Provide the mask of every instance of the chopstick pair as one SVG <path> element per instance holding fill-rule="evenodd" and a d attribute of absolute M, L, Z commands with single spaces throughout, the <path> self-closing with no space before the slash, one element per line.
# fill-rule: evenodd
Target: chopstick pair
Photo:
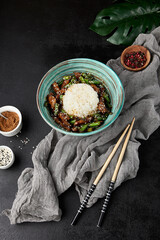
<path fill-rule="evenodd" d="M 118 173 L 119 169 L 121 165 L 126 148 L 132 131 L 135 120 L 135 118 L 133 118 L 133 119 L 130 126 L 130 124 L 128 124 L 118 141 L 114 147 L 112 151 L 105 162 L 99 173 L 91 186 L 79 208 L 76 215 L 71 223 L 71 225 L 75 225 L 82 212 L 86 206 L 89 200 L 97 185 L 105 171 L 113 157 L 123 139 L 127 131 L 128 131 L 127 135 L 124 142 L 118 159 L 114 172 L 109 185 L 104 202 L 102 207 L 100 216 L 98 222 L 97 227 L 100 227 L 102 223 L 110 198 L 111 194 L 113 190 L 114 186 Z M 128 130 L 129 128 L 129 132 Z"/>

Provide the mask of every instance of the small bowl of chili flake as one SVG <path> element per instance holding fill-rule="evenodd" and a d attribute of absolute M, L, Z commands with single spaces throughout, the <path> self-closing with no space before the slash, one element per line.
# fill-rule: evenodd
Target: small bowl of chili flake
<path fill-rule="evenodd" d="M 138 71 L 142 70 L 147 67 L 150 61 L 151 57 L 150 53 L 148 49 L 142 46 L 138 45 L 133 45 L 128 47 L 122 52 L 121 57 L 121 63 L 127 70 L 134 71 Z"/>

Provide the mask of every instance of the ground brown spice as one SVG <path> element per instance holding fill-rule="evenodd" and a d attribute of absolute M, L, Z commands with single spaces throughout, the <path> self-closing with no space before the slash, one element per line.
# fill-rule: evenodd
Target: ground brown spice
<path fill-rule="evenodd" d="M 8 119 L 6 119 L 0 116 L 0 130 L 6 132 L 10 131 L 17 127 L 17 126 L 19 122 L 19 117 L 17 113 L 13 112 L 6 111 L 4 112 L 0 113 Z"/>

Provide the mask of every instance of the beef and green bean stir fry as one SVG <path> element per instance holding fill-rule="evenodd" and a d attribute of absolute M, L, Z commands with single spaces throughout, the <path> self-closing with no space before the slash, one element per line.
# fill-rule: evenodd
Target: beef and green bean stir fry
<path fill-rule="evenodd" d="M 72 74 L 74 75 L 64 76 L 62 80 L 58 82 L 54 82 L 51 87 L 51 90 L 46 99 L 45 105 L 48 109 L 53 120 L 64 129 L 71 132 L 76 132 L 80 133 L 93 131 L 103 124 L 109 115 L 112 114 L 112 107 L 110 97 L 104 85 L 100 81 L 96 80 L 92 74 L 88 73 L 82 73 L 76 72 Z M 94 90 L 98 100 L 96 106 L 96 110 L 92 113 L 86 116 L 81 117 L 73 114 L 68 114 L 64 109 L 63 101 L 66 93 L 69 88 L 75 84 L 89 85 L 92 91 Z"/>

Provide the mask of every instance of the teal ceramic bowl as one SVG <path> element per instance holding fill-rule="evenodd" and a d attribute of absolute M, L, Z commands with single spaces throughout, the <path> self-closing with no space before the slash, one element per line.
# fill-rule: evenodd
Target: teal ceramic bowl
<path fill-rule="evenodd" d="M 77 58 L 73 59 L 67 60 L 58 64 L 52 68 L 45 74 L 40 83 L 37 90 L 37 95 L 36 97 L 38 109 L 42 117 L 48 125 L 60 132 L 66 134 L 77 136 L 88 136 L 99 132 L 105 129 L 114 122 L 120 113 L 122 109 L 124 102 L 124 92 L 122 84 L 119 78 L 113 70 L 106 65 L 98 61 L 90 59 L 84 58 Z M 103 125 L 102 125 L 94 131 L 90 132 L 82 133 L 78 133 L 68 132 L 60 127 L 53 119 L 50 115 L 47 109 L 44 105 L 46 100 L 46 96 L 49 94 L 51 85 L 53 82 L 57 82 L 61 80 L 63 76 L 73 74 L 73 72 L 89 72 L 94 75 L 95 78 L 103 83 L 108 91 L 111 99 L 112 109 L 113 114 L 109 116 L 106 120 Z"/>

